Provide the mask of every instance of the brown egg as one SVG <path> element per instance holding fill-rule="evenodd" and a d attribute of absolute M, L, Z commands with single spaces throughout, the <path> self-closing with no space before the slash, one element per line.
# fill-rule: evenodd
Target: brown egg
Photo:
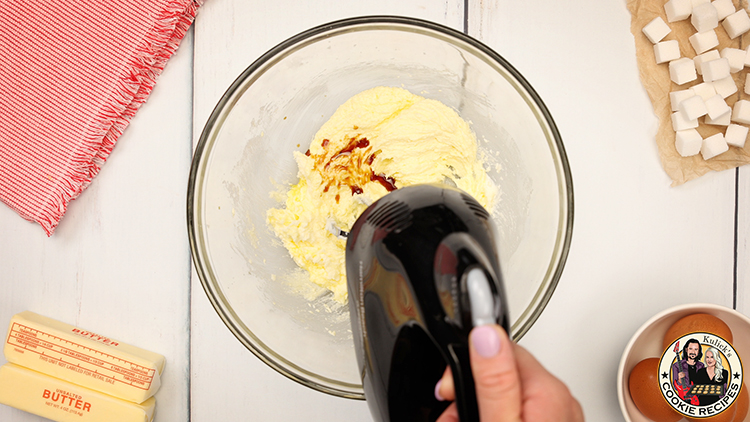
<path fill-rule="evenodd" d="M 731 330 L 721 319 L 712 315 L 703 313 L 698 313 L 686 316 L 675 322 L 667 331 L 664 337 L 662 350 L 665 350 L 673 342 L 684 335 L 694 332 L 705 332 L 717 335 L 730 343 L 734 342 Z"/>
<path fill-rule="evenodd" d="M 750 408 L 750 394 L 747 389 L 746 384 L 745 386 L 744 382 L 742 387 L 741 392 L 734 405 L 737 408 L 735 417 L 734 422 L 744 422 Z"/>
<path fill-rule="evenodd" d="M 641 413 L 648 418 L 656 422 L 676 422 L 683 417 L 671 407 L 663 397 L 660 391 L 658 375 L 659 369 L 659 358 L 647 358 L 638 363 L 632 370 L 629 377 L 629 391 L 634 403 Z"/>

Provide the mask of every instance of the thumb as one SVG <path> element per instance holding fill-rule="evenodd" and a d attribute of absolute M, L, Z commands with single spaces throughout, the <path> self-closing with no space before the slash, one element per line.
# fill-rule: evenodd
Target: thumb
<path fill-rule="evenodd" d="M 486 325 L 474 328 L 470 334 L 470 355 L 473 378 L 474 377 L 480 420 L 486 421 L 509 422 L 521 422 L 522 400 L 521 383 L 511 342 L 505 331 L 499 325 Z"/>

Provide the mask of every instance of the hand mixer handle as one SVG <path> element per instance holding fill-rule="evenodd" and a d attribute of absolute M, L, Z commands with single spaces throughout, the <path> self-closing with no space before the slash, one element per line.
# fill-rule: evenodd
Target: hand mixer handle
<path fill-rule="evenodd" d="M 454 386 L 456 397 L 456 403 L 460 422 L 479 422 L 479 414 L 473 375 L 471 369 L 468 345 L 464 344 L 451 344 L 448 348 L 451 355 L 451 360 L 450 364 L 454 382 Z"/>
<path fill-rule="evenodd" d="M 475 386 L 469 358 L 469 349 L 467 344 L 450 344 L 449 349 L 451 356 L 451 367 L 454 377 L 454 383 L 456 391 L 456 401 L 461 422 L 479 421 L 478 409 Z M 473 327 L 496 323 L 495 312 L 495 302 L 489 280 L 481 267 L 474 267 L 465 274 L 465 292 L 468 297 L 471 325 Z"/>

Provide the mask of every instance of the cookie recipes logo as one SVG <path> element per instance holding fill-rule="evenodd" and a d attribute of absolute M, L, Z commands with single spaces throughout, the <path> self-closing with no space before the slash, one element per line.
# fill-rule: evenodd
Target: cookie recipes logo
<path fill-rule="evenodd" d="M 659 362 L 659 377 L 662 395 L 671 406 L 682 415 L 697 419 L 715 416 L 729 408 L 739 396 L 743 381 L 743 369 L 739 355 L 729 342 L 714 334 L 698 332 L 686 335 L 676 340 L 666 349 Z"/>

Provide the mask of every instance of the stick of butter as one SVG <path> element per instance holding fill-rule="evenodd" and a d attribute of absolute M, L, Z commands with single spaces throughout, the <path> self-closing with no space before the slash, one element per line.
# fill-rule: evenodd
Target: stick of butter
<path fill-rule="evenodd" d="M 45 317 L 29 311 L 25 311 L 15 315 L 11 320 L 7 340 L 4 347 L 4 353 L 7 361 L 69 382 L 136 403 L 141 403 L 154 395 L 160 386 L 160 376 L 165 364 L 165 358 L 161 355 L 142 349 Z"/>
<path fill-rule="evenodd" d="M 123 400 L 31 370 L 9 363 L 0 367 L 0 403 L 59 422 L 152 422 L 154 413 L 155 401 L 153 397 L 139 404 Z"/>

